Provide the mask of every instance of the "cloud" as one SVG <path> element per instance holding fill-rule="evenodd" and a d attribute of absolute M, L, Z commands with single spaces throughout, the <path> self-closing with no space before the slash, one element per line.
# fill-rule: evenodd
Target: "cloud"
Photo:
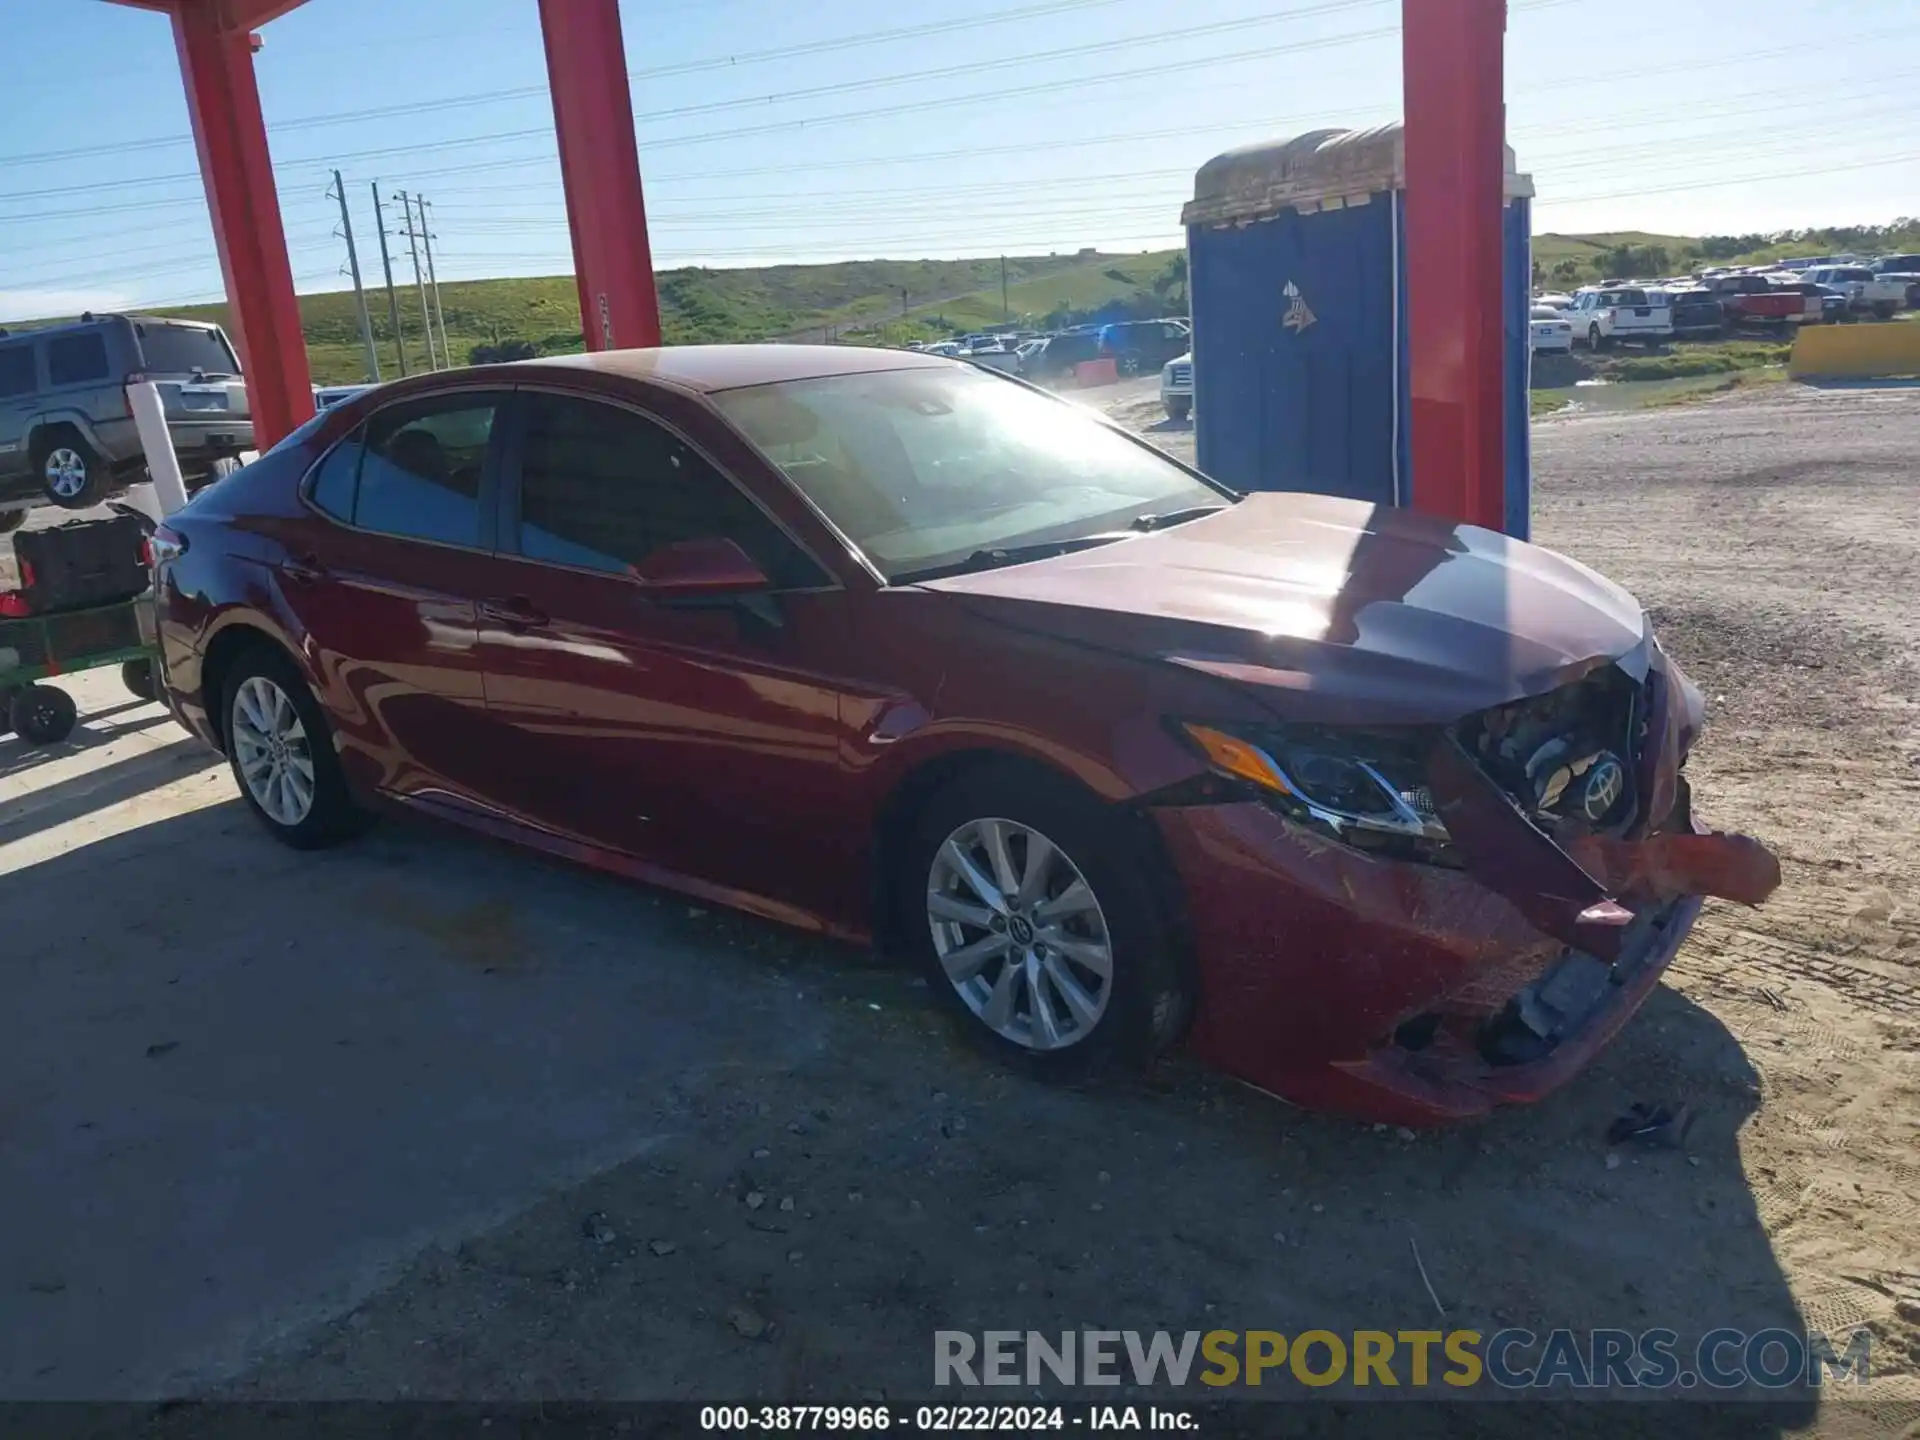
<path fill-rule="evenodd" d="M 86 311 L 114 311 L 128 308 L 132 299 L 123 292 L 100 290 L 67 290 L 45 289 L 11 290 L 0 288 L 0 325 L 20 321 L 57 318 L 76 315 Z"/>

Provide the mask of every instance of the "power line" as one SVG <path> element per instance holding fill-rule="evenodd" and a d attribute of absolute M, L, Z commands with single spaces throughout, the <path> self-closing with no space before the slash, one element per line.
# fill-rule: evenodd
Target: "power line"
<path fill-rule="evenodd" d="M 630 72 L 632 78 L 640 79 L 726 68 L 937 33 L 1003 23 L 1044 14 L 1114 3 L 1118 0 L 1047 0 L 1043 3 L 980 16 L 872 32 L 734 56 L 720 56 Z M 545 95 L 548 87 L 541 85 L 487 91 L 391 106 L 297 117 L 276 124 L 278 130 L 300 130 Z M 79 147 L 8 157 L 5 164 L 29 164 L 189 144 L 192 134 L 175 134 L 105 145 Z M 1198 28 L 1200 33 L 1222 26 L 1235 29 L 1274 24 L 1289 19 L 1383 4 L 1390 0 L 1323 0 L 1315 5 Z M 986 68 L 1177 39 L 1185 32 L 1177 30 L 991 62 L 977 62 Z M 729 106 L 750 106 L 776 102 L 781 96 L 750 97 L 659 112 L 655 118 L 704 112 L 717 103 Z M 905 75 L 844 83 L 847 88 L 861 88 L 878 83 L 911 83 L 922 77 Z M 830 86 L 796 94 L 830 93 L 842 87 Z M 1537 5 L 1557 0 L 1533 0 Z"/>

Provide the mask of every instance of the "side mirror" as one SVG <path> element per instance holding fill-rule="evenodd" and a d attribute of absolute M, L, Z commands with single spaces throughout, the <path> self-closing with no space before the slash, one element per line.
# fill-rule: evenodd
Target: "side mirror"
<path fill-rule="evenodd" d="M 635 567 L 633 573 L 649 592 L 664 597 L 722 596 L 764 590 L 770 583 L 760 567 L 734 540 L 723 538 L 685 540 L 656 550 Z"/>

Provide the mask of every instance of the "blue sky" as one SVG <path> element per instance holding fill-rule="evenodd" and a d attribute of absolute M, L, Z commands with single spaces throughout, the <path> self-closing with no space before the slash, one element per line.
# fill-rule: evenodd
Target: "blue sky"
<path fill-rule="evenodd" d="M 1177 246 L 1179 206 L 1198 164 L 1223 148 L 1323 126 L 1375 124 L 1399 116 L 1399 0 L 837 0 L 625 0 L 627 58 L 657 263 L 729 266 L 864 256 L 946 256 Z M 1920 211 L 1920 9 L 1903 0 L 1511 0 L 1507 60 L 1509 139 L 1537 183 L 1536 230 L 1721 232 L 1888 219 Z M 312 0 L 268 29 L 257 62 L 297 284 L 302 291 L 341 288 L 344 254 L 326 187 L 333 166 L 345 175 L 364 267 L 378 271 L 368 181 L 431 199 L 440 278 L 566 273 L 571 267 L 534 0 Z M 10 53 L 35 57 L 0 84 L 0 319 L 217 297 L 220 283 L 167 21 L 97 0 L 6 0 Z"/>

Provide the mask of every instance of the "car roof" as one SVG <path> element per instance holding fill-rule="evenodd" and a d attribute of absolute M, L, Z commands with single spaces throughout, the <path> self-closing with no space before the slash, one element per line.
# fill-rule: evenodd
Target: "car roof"
<path fill-rule="evenodd" d="M 605 351 L 513 362 L 511 369 L 581 369 L 638 380 L 661 382 L 704 393 L 779 382 L 876 371 L 941 368 L 959 363 L 946 358 L 914 351 L 831 345 L 771 344 L 699 345 Z"/>

